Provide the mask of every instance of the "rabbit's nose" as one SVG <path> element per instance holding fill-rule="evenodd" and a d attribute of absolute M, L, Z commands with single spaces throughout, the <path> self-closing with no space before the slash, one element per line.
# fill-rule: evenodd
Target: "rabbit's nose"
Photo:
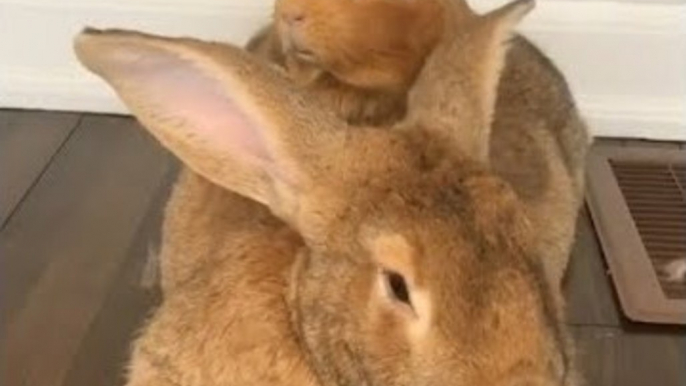
<path fill-rule="evenodd" d="M 305 11 L 291 10 L 287 12 L 284 12 L 282 15 L 283 20 L 289 25 L 293 25 L 300 24 L 305 21 L 306 17 L 305 16 Z"/>

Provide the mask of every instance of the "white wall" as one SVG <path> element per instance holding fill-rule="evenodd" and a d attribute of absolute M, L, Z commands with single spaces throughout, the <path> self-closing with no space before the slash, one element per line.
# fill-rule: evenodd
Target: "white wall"
<path fill-rule="evenodd" d="M 686 140 L 686 3 L 667 0 L 652 1 L 634 0 L 610 1 L 539 0 L 537 8 L 523 24 L 522 31 L 547 51 L 568 76 L 581 108 L 596 135 Z M 186 35 L 242 43 L 260 26 L 268 21 L 273 0 L 0 0 L 0 107 L 36 108 L 106 112 L 121 112 L 125 110 L 104 83 L 82 70 L 75 61 L 71 49 L 71 39 L 83 26 L 133 28 L 169 35 Z M 475 7 L 485 10 L 503 2 L 499 0 L 471 0 Z"/>

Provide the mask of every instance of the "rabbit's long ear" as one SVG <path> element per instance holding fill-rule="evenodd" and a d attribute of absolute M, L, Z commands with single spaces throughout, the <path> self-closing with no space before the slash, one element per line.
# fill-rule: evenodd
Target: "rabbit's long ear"
<path fill-rule="evenodd" d="M 410 91 L 408 106 L 408 121 L 411 126 L 420 126 L 452 141 L 462 153 L 472 158 L 487 162 L 490 127 L 495 106 L 497 89 L 507 50 L 507 44 L 512 37 L 514 28 L 517 24 L 534 6 L 534 0 L 518 0 L 483 16 L 464 17 L 464 11 L 457 8 L 452 0 L 444 0 L 445 13 L 445 24 L 444 37 L 429 57 L 414 86 Z"/>
<path fill-rule="evenodd" d="M 324 109 L 318 109 L 316 103 L 297 91 L 279 71 L 260 62 L 244 51 L 235 47 L 192 40 L 164 38 L 132 32 L 86 30 L 75 39 L 75 48 L 78 58 L 89 69 L 106 80 L 141 122 L 159 141 L 193 170 L 219 185 L 270 206 L 274 212 L 287 217 L 299 194 L 306 191 L 317 174 L 318 159 L 331 152 L 342 141 L 337 125 L 343 125 Z"/>

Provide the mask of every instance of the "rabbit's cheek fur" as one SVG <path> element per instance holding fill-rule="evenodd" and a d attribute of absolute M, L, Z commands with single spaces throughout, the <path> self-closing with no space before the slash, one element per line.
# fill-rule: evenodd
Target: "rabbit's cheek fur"
<path fill-rule="evenodd" d="M 334 75 L 341 81 L 358 87 L 388 90 L 407 87 L 412 81 L 426 56 L 438 39 L 442 22 L 440 8 L 435 1 L 425 0 L 413 2 L 356 1 L 319 2 L 292 0 L 282 0 L 277 3 L 275 15 L 275 25 L 283 43 L 284 50 L 297 57 L 302 51 L 307 53 L 306 62 L 316 62 L 324 70 Z"/>
<path fill-rule="evenodd" d="M 410 181 L 388 177 L 403 194 L 396 198 L 377 195 L 359 199 L 359 208 L 327 224 L 343 239 L 356 239 L 351 234 L 358 233 L 359 245 L 353 246 L 329 240 L 326 247 L 312 253 L 300 267 L 297 282 L 296 319 L 300 337 L 325 386 L 345 384 L 368 385 L 509 385 L 505 380 L 524 379 L 529 382 L 535 379 L 550 380 L 558 376 L 551 363 L 560 356 L 557 327 L 542 303 L 546 302 L 539 282 L 543 281 L 529 259 L 526 227 L 522 228 L 518 203 L 507 188 L 497 180 L 477 174 L 456 179 L 457 170 L 451 170 L 451 175 Z M 394 295 L 385 275 L 386 271 L 400 274 L 405 284 L 407 294 Z M 432 190 L 425 185 L 437 182 L 434 194 L 413 196 L 413 192 Z M 540 385 L 558 385 L 553 380 Z M 350 227 L 350 222 L 364 225 Z"/>
<path fill-rule="evenodd" d="M 328 381 L 330 385 L 345 384 L 365 385 L 369 384 L 361 366 L 359 348 L 362 343 L 356 336 L 365 319 L 359 311 L 366 309 L 367 297 L 372 285 L 372 275 L 355 275 L 357 264 L 343 258 L 338 258 L 334 264 L 327 262 L 320 256 L 310 256 L 302 264 L 295 283 L 294 317 L 300 338 L 312 363 L 323 364 L 332 364 L 332 366 L 313 366 L 319 377 Z M 362 272 L 373 272 L 370 266 Z"/>
<path fill-rule="evenodd" d="M 324 75 L 322 70 L 317 64 L 303 62 L 295 58 L 289 57 L 285 61 L 287 70 L 292 79 L 301 87 L 307 87 L 314 84 Z"/>

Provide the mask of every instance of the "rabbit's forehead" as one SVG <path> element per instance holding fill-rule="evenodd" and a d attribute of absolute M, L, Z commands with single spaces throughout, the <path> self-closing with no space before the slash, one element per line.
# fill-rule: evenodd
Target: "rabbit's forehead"
<path fill-rule="evenodd" d="M 381 225 L 376 222 L 371 225 L 362 225 L 359 238 L 362 244 L 375 263 L 392 270 L 402 272 L 413 272 L 414 279 L 419 285 L 428 280 L 435 274 L 444 274 L 452 271 L 461 272 L 463 263 L 481 264 L 474 256 L 477 250 L 481 249 L 476 238 L 470 236 L 471 232 L 465 230 L 465 225 L 457 221 L 443 221 L 427 216 L 409 216 L 399 220 L 397 216 L 393 216 Z M 431 268 L 436 266 L 441 268 L 435 271 Z M 452 277 L 451 281 L 460 278 Z"/>
<path fill-rule="evenodd" d="M 467 293 L 473 290 L 474 278 L 479 276 L 481 284 L 488 283 L 489 287 L 498 288 L 503 281 L 522 283 L 533 281 L 530 265 L 526 263 L 533 255 L 528 245 L 510 230 L 517 226 L 492 214 L 475 213 L 469 199 L 455 199 L 455 203 L 449 204 L 442 198 L 424 203 L 409 202 L 406 196 L 395 204 L 389 203 L 378 213 L 372 216 L 373 220 L 362 225 L 359 238 L 362 244 L 376 263 L 390 269 L 411 274 L 414 283 L 431 291 L 438 291 L 436 301 L 454 302 L 456 293 Z M 526 291 L 536 291 L 535 286 L 528 285 Z M 493 296 L 499 296 L 495 290 Z"/>

